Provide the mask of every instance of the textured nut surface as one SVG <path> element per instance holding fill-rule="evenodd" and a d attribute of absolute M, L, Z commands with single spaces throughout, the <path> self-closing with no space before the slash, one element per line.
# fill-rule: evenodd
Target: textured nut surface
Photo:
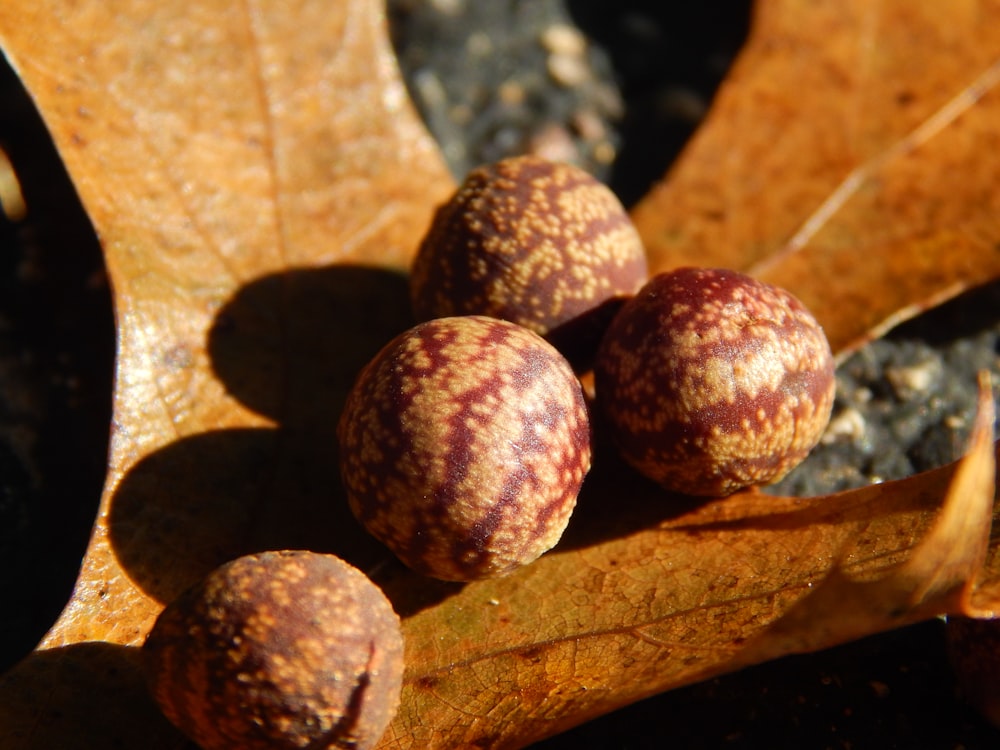
<path fill-rule="evenodd" d="M 411 274 L 411 298 L 418 321 L 454 315 L 481 314 L 512 321 L 543 335 L 616 297 L 631 295 L 649 278 L 645 250 L 624 208 L 611 190 L 580 168 L 531 156 L 514 157 L 473 170 L 447 204 L 439 209 L 415 259 Z"/>
<path fill-rule="evenodd" d="M 595 370 L 597 400 L 624 458 L 648 477 L 672 490 L 695 495 L 725 495 L 747 486 L 777 481 L 805 458 L 818 441 L 830 418 L 835 388 L 833 357 L 822 329 L 804 306 L 788 292 L 728 270 L 683 268 L 656 276 L 621 310 L 608 329 L 599 350 Z"/>
<path fill-rule="evenodd" d="M 394 339 L 364 368 L 350 394 L 338 427 L 342 473 L 351 509 L 364 526 L 415 571 L 446 580 L 470 580 L 502 575 L 537 558 L 559 540 L 568 522 L 590 463 L 590 426 L 581 387 L 565 359 L 538 335 L 511 323 L 481 316 L 443 318 L 420 324 Z"/>
<path fill-rule="evenodd" d="M 150 691 L 168 719 L 205 750 L 297 748 L 370 748 L 378 741 L 398 707 L 403 667 L 403 645 L 399 620 L 383 593 L 363 574 L 335 556 L 297 551 L 264 553 L 239 558 L 217 569 L 163 610 L 144 646 L 143 654 Z"/>

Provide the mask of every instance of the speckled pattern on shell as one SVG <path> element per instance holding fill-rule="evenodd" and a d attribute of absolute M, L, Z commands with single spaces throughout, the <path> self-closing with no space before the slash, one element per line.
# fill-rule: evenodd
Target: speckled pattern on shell
<path fill-rule="evenodd" d="M 835 389 L 833 358 L 826 337 L 811 313 L 789 293 L 730 270 L 683 268 L 655 276 L 616 316 L 602 340 L 595 369 L 596 398 L 625 459 L 647 476 L 670 489 L 692 495 L 725 495 L 747 486 L 777 481 L 805 458 L 818 441 L 829 420 Z"/>
<path fill-rule="evenodd" d="M 590 423 L 580 383 L 563 357 L 538 335 L 512 323 L 481 316 L 448 317 L 420 324 L 394 339 L 364 368 L 350 394 L 338 428 L 342 474 L 352 511 L 365 527 L 416 571 L 445 580 L 470 580 L 503 575 L 532 561 L 556 544 L 565 529 L 591 461 Z"/>
<path fill-rule="evenodd" d="M 403 643 L 399 620 L 381 590 L 360 572 L 335 556 L 302 551 L 251 554 L 221 566 L 171 604 L 161 614 L 142 649 L 150 691 L 168 719 L 206 750 L 272 750 L 284 748 L 371 748 L 381 737 L 398 707 L 403 669 Z"/>
<path fill-rule="evenodd" d="M 622 204 L 608 187 L 580 168 L 531 156 L 518 156 L 473 170 L 450 200 L 439 209 L 413 263 L 410 286 L 413 309 L 418 320 L 457 315 L 481 314 L 512 321 L 543 335 L 614 298 L 631 295 L 648 279 L 648 266 L 643 245 Z"/>

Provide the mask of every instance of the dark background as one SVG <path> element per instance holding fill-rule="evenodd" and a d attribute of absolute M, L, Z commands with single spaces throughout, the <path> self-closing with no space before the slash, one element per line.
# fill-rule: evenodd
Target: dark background
<path fill-rule="evenodd" d="M 744 0 L 720 0 L 691 4 L 653 2 L 390 0 L 389 8 L 398 55 L 415 99 L 457 177 L 480 162 L 528 150 L 575 159 L 609 183 L 629 205 L 666 171 L 710 104 L 712 94 L 748 31 L 750 4 Z M 21 180 L 29 215 L 18 221 L 0 216 L 0 671 L 32 649 L 68 599 L 97 505 L 105 469 L 114 355 L 113 318 L 98 243 L 35 111 L 11 70 L 0 65 L 0 141 Z M 967 705 L 948 659 L 944 621 L 934 621 L 819 653 L 781 660 L 649 699 L 537 746 L 541 748 L 970 748 L 1000 748 L 1000 734 Z M 825 445 L 779 489 L 812 494 L 908 474 L 951 461 L 962 448 L 971 409 L 975 371 L 986 366 L 998 379 L 998 287 L 993 284 L 902 327 L 845 363 L 839 370 L 837 413 L 853 408 L 864 418 L 865 432 Z M 550 30 L 554 26 L 576 29 L 589 42 L 582 53 Z M 886 374 L 926 374 L 926 390 L 911 392 Z M 552 67 L 552 57 L 561 54 L 577 67 Z"/>

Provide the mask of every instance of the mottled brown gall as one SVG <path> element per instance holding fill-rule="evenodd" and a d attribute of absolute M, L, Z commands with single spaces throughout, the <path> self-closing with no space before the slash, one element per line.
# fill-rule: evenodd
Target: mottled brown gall
<path fill-rule="evenodd" d="M 149 690 L 167 718 L 204 750 L 363 749 L 376 745 L 398 707 L 403 669 L 403 643 L 399 620 L 385 596 L 365 575 L 335 556 L 302 551 L 286 551 L 244 556 L 221 566 L 164 609 L 142 648 Z"/>
<path fill-rule="evenodd" d="M 589 417 L 580 384 L 564 357 L 540 336 L 518 325 L 481 315 L 435 319 L 418 325 L 394 339 L 364 368 L 350 394 L 338 426 L 342 475 L 351 509 L 363 525 L 414 570 L 439 579 L 464 581 L 504 575 L 534 560 L 558 542 L 572 513 L 591 460 Z"/>
<path fill-rule="evenodd" d="M 749 486 L 776 482 L 804 459 L 820 438 L 830 418 L 835 388 L 833 355 L 823 331 L 809 311 L 788 292 L 729 270 L 682 268 L 653 277 L 617 314 L 602 340 L 595 368 L 596 399 L 624 458 L 645 475 L 669 489 L 691 495 L 722 496 Z"/>
<path fill-rule="evenodd" d="M 439 208 L 413 262 L 410 285 L 413 308 L 418 320 L 457 315 L 485 315 L 512 321 L 544 336 L 618 298 L 630 296 L 649 278 L 645 249 L 624 207 L 609 188 L 578 167 L 533 156 L 517 156 L 474 169 L 448 202 Z"/>

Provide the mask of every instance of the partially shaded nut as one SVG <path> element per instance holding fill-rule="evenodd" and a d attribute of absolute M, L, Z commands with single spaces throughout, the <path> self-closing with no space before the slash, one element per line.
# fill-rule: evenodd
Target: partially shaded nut
<path fill-rule="evenodd" d="M 243 557 L 220 567 L 162 611 L 143 648 L 147 679 L 153 696 L 169 720 L 205 750 L 271 750 L 285 748 L 371 748 L 379 740 L 398 706 L 403 668 L 403 645 L 399 620 L 383 593 L 363 574 L 333 555 L 299 551 L 271 552 Z"/>
<path fill-rule="evenodd" d="M 613 298 L 631 295 L 649 278 L 644 247 L 624 208 L 611 190 L 579 167 L 523 155 L 474 169 L 450 200 L 439 209 L 412 265 L 410 290 L 417 320 L 456 315 L 480 314 L 509 320 L 544 335 L 596 309 Z"/>
<path fill-rule="evenodd" d="M 541 337 L 515 324 L 480 316 L 442 318 L 418 325 L 391 341 L 363 370 L 349 396 L 338 427 L 342 474 L 351 509 L 364 526 L 410 567 L 426 575 L 448 580 L 470 580 L 503 575 L 533 560 L 556 544 L 566 527 L 590 463 L 590 427 L 581 387 L 565 359 Z"/>
<path fill-rule="evenodd" d="M 749 486 L 777 481 L 804 459 L 820 438 L 831 414 L 835 386 L 833 356 L 821 327 L 800 302 L 785 291 L 729 270 L 684 268 L 656 276 L 624 306 L 609 327 L 599 349 L 595 369 L 596 398 L 624 458 L 645 475 L 669 489 L 693 495 L 725 495 Z"/>

